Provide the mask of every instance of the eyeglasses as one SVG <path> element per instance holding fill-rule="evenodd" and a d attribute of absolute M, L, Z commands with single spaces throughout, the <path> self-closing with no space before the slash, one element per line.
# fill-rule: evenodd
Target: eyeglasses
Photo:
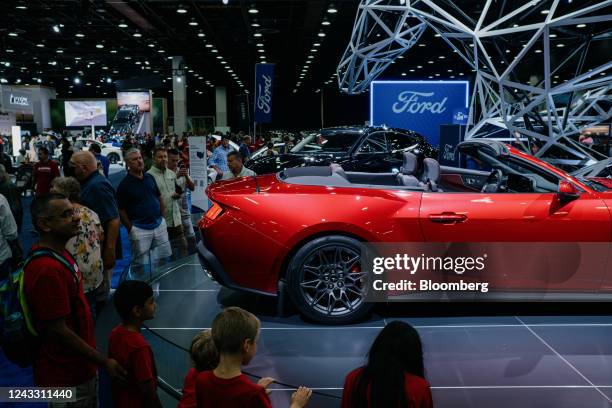
<path fill-rule="evenodd" d="M 51 219 L 54 218 L 60 218 L 65 219 L 72 218 L 77 214 L 77 210 L 76 208 L 72 208 L 72 209 L 67 210 L 59 214 L 51 215 L 43 218 Z"/>

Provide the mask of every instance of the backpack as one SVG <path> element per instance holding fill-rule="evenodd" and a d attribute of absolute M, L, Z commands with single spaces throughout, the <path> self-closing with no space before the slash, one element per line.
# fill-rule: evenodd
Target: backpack
<path fill-rule="evenodd" d="M 39 346 L 40 337 L 35 329 L 30 311 L 26 302 L 24 290 L 24 271 L 27 264 L 38 257 L 52 257 L 70 270 L 77 283 L 78 279 L 73 267 L 64 257 L 49 249 L 40 248 L 31 252 L 15 271 L 9 274 L 7 278 L 0 282 L 0 345 L 7 359 L 21 367 L 31 366 L 35 360 Z"/>

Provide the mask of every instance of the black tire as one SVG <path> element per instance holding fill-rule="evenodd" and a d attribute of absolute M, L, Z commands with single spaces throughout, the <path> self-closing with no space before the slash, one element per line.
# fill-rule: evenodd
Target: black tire
<path fill-rule="evenodd" d="M 115 164 L 119 162 L 119 156 L 115 153 L 110 153 L 107 157 L 109 161 L 111 164 Z"/>
<path fill-rule="evenodd" d="M 361 271 L 361 250 L 359 241 L 349 237 L 337 235 L 332 235 L 315 239 L 303 245 L 295 254 L 289 263 L 286 276 L 288 290 L 291 300 L 303 316 L 318 323 L 331 324 L 349 324 L 361 319 L 369 313 L 374 303 L 365 303 L 365 294 L 368 288 L 368 276 Z"/>

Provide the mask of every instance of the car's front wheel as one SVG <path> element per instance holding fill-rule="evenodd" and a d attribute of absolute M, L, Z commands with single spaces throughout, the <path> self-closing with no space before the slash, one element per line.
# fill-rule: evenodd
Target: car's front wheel
<path fill-rule="evenodd" d="M 108 159 L 111 164 L 115 164 L 119 162 L 119 155 L 115 153 L 112 153 L 107 156 Z"/>
<path fill-rule="evenodd" d="M 347 324 L 363 318 L 371 309 L 374 304 L 365 302 L 368 285 L 368 278 L 367 273 L 362 271 L 360 244 L 358 240 L 349 237 L 337 235 L 332 235 L 315 239 L 302 246 L 295 254 L 289 264 L 287 272 L 287 285 L 291 299 L 302 315 L 317 322 L 329 324 Z"/>

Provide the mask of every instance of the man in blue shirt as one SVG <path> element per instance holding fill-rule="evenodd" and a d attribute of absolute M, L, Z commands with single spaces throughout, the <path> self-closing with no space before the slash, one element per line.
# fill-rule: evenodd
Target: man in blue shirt
<path fill-rule="evenodd" d="M 99 145 L 95 143 L 92 143 L 89 148 L 89 150 L 95 157 L 97 161 L 101 164 L 103 172 L 105 177 L 108 178 L 109 174 L 109 171 L 110 163 L 109 159 L 101 154 L 101 149 Z"/>
<path fill-rule="evenodd" d="M 164 201 L 155 180 L 152 175 L 144 172 L 144 162 L 139 150 L 134 148 L 127 151 L 124 159 L 127 165 L 128 173 L 118 186 L 117 193 L 119 210 L 121 221 L 128 231 L 132 247 L 132 271 L 137 272 L 145 265 L 150 263 L 148 254 L 157 249 L 157 259 L 150 262 L 153 263 L 161 261 L 172 253 L 169 241 L 166 222 L 163 216 L 165 209 Z"/>
<path fill-rule="evenodd" d="M 209 165 L 215 165 L 220 168 L 224 172 L 229 171 L 227 160 L 227 156 L 230 152 L 234 150 L 229 144 L 229 138 L 226 136 L 222 136 L 221 145 L 216 148 L 213 153 L 209 161 Z"/>
<path fill-rule="evenodd" d="M 243 137 L 242 143 L 239 148 L 239 152 L 242 157 L 243 164 L 249 161 L 251 157 L 251 152 L 249 148 L 249 147 L 251 143 L 251 137 L 247 135 Z"/>

